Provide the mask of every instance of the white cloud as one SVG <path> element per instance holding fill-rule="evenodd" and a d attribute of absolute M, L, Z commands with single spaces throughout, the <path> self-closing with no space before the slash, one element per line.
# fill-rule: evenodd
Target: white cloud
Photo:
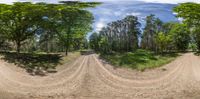
<path fill-rule="evenodd" d="M 179 17 L 178 20 L 178 21 L 182 22 L 184 19 Z"/>
<path fill-rule="evenodd" d="M 128 15 L 138 16 L 142 14 L 141 13 L 137 13 L 136 11 L 136 13 L 132 12 L 133 13 L 126 13 L 126 17 Z"/>
<path fill-rule="evenodd" d="M 141 1 L 153 3 L 164 3 L 175 4 L 187 2 L 193 2 L 200 3 L 200 0 L 83 0 L 86 1 L 92 1 L 105 2 L 123 2 L 130 1 L 128 2 L 133 1 Z"/>
<path fill-rule="evenodd" d="M 175 4 L 187 2 L 193 2 L 200 3 L 200 0 L 138 0 L 141 1 L 155 3 L 164 3 Z"/>
<path fill-rule="evenodd" d="M 39 2 L 43 2 L 54 3 L 58 3 L 60 1 L 78 1 L 76 0 L 0 0 L 0 3 L 12 4 L 14 2 L 34 2 L 32 3 Z"/>
<path fill-rule="evenodd" d="M 118 11 L 114 12 L 114 15 L 117 16 L 121 16 L 122 14 L 122 12 L 121 11 Z"/>
<path fill-rule="evenodd" d="M 16 2 L 18 0 L 0 0 L 0 3 L 12 4 L 12 2 Z"/>
<path fill-rule="evenodd" d="M 97 22 L 95 28 L 96 26 L 96 31 L 100 31 L 106 24 L 104 21 L 100 20 L 101 21 Z"/>
<path fill-rule="evenodd" d="M 115 3 L 119 2 L 123 2 L 130 1 L 128 2 L 135 1 L 141 1 L 153 3 L 165 3 L 174 4 L 188 2 L 193 2 L 200 3 L 200 0 L 81 0 L 84 1 L 91 1 L 106 2 L 117 2 Z M 4 3 L 11 4 L 13 2 L 22 1 L 20 0 L 0 0 L 0 3 Z M 42 1 L 54 3 L 62 0 L 22 0 L 25 1 Z M 73 0 L 70 0 L 71 2 Z M 67 0 L 64 1 L 69 1 Z M 78 1 L 80 0 L 76 0 Z"/>

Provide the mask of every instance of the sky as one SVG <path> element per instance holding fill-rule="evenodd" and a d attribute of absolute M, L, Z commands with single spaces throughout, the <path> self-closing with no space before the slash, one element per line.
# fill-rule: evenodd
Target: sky
<path fill-rule="evenodd" d="M 151 3 L 167 3 L 174 4 L 186 2 L 195 2 L 200 3 L 200 0 L 137 0 L 140 1 Z M 0 3 L 10 3 L 18 1 L 38 1 L 53 2 L 57 2 L 60 0 L 0 0 Z M 137 1 L 135 0 L 78 0 L 81 1 L 92 1 L 107 2 L 121 2 L 124 1 L 122 2 L 133 1 Z"/>
<path fill-rule="evenodd" d="M 102 28 L 106 26 L 107 23 L 118 20 L 122 19 L 126 16 L 129 15 L 133 15 L 138 17 L 139 21 L 142 25 L 141 29 L 142 28 L 145 26 L 145 17 L 151 14 L 157 15 L 155 16 L 159 18 L 164 22 L 174 21 L 178 21 L 182 19 L 179 18 L 176 18 L 175 14 L 173 13 L 172 9 L 180 3 L 189 2 L 193 2 L 200 3 L 200 0 L 78 0 L 81 1 L 92 1 L 103 2 L 103 4 L 94 8 L 87 9 L 92 12 L 95 18 L 93 26 L 94 29 L 93 32 L 99 32 Z M 10 4 L 13 2 L 19 1 L 23 1 L 40 2 L 56 3 L 60 0 L 0 0 L 0 3 L 5 3 Z M 87 36 L 87 39 L 91 34 L 90 32 Z"/>
<path fill-rule="evenodd" d="M 125 18 L 127 15 L 131 15 L 139 17 L 138 18 L 140 23 L 144 26 L 145 22 L 146 15 L 147 16 L 151 14 L 155 14 L 157 18 L 158 16 L 162 21 L 166 22 L 173 21 L 178 21 L 178 20 L 175 16 L 172 11 L 172 8 L 176 6 L 176 4 L 167 4 L 153 3 L 149 3 L 137 1 L 131 2 L 133 1 L 128 1 L 126 2 L 122 2 L 118 3 L 114 2 L 108 2 L 101 5 L 95 8 L 89 9 L 89 11 L 91 11 L 95 17 L 94 30 L 95 31 L 100 31 L 107 23 Z"/>

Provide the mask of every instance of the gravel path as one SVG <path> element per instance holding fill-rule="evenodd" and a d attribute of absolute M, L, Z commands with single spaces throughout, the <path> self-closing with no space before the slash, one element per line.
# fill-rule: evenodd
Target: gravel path
<path fill-rule="evenodd" d="M 0 60 L 0 99 L 200 99 L 200 57 L 196 56 L 192 53 L 188 53 L 179 57 L 174 61 L 162 67 L 141 72 L 135 70 L 131 70 L 122 68 L 114 68 L 108 64 L 99 59 L 97 55 L 93 54 L 92 55 L 82 56 L 70 64 L 66 65 L 64 69 L 58 71 L 58 73 L 48 75 L 44 77 L 32 76 L 28 75 L 25 71 L 17 67 Z"/>

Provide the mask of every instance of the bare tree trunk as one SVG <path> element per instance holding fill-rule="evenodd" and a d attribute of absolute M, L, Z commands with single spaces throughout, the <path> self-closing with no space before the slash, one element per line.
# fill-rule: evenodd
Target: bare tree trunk
<path fill-rule="evenodd" d="M 70 47 L 69 42 L 69 34 L 68 32 L 67 39 L 67 43 L 66 41 L 67 45 L 66 43 L 65 53 L 66 57 L 68 55 L 69 45 Z"/>
<path fill-rule="evenodd" d="M 21 42 L 20 41 L 16 41 L 17 47 L 17 53 L 20 53 Z"/>
<path fill-rule="evenodd" d="M 65 52 L 66 57 L 68 54 L 68 47 L 66 47 Z"/>

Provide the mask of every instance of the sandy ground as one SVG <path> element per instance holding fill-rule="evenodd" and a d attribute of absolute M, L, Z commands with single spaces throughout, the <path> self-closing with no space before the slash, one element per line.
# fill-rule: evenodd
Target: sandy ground
<path fill-rule="evenodd" d="M 58 68 L 58 72 L 44 77 L 35 76 L 31 76 L 21 69 L 17 67 L 0 60 L 0 99 L 200 99 L 200 58 L 192 54 L 191 52 L 179 57 L 174 61 L 162 67 L 142 72 L 120 68 L 114 68 L 108 64 L 99 59 L 95 54 L 90 55 L 82 56 L 73 62 L 69 64 L 64 65 L 64 68 Z M 167 70 L 165 72 L 163 68 Z"/>

